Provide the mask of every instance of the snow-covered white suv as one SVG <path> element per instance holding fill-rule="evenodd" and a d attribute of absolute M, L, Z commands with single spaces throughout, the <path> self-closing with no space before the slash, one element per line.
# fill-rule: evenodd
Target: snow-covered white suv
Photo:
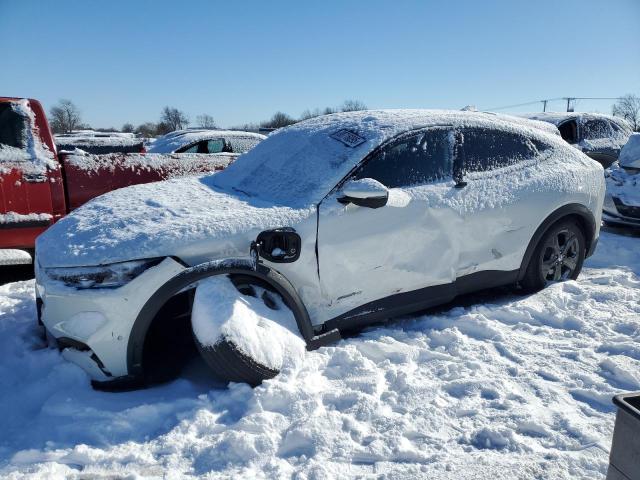
<path fill-rule="evenodd" d="M 311 119 L 277 131 L 221 173 L 124 188 L 93 200 L 47 230 L 37 241 L 37 294 L 41 323 L 67 357 L 88 371 L 97 387 L 135 386 L 174 366 L 193 339 L 209 365 L 224 379 L 255 384 L 276 374 L 290 357 L 339 339 L 341 333 L 449 301 L 459 294 L 500 285 L 519 284 L 526 290 L 537 290 L 550 282 L 575 279 L 597 243 L 605 188 L 602 166 L 532 121 L 476 112 L 410 110 L 346 112 Z"/>

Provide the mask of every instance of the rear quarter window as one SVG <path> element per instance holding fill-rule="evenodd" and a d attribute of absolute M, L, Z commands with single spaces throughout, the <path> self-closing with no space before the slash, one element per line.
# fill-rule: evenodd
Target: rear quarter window
<path fill-rule="evenodd" d="M 475 128 L 463 130 L 463 145 L 465 157 L 464 171 L 475 172 L 487 171 L 512 165 L 525 160 L 531 159 L 549 147 L 541 142 L 534 141 L 523 135 L 497 130 Z"/>
<path fill-rule="evenodd" d="M 245 153 L 250 150 L 258 144 L 262 140 L 258 138 L 248 137 L 227 137 L 227 142 L 231 147 L 231 151 L 234 153 L 238 153 L 240 154 Z"/>

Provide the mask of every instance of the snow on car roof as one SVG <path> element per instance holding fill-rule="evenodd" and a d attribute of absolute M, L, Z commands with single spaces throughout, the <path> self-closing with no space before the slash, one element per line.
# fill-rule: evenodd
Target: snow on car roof
<path fill-rule="evenodd" d="M 155 140 L 148 148 L 148 152 L 153 153 L 172 153 L 185 146 L 204 140 L 219 138 L 253 138 L 259 141 L 267 138 L 263 135 L 251 132 L 228 130 L 202 130 L 188 131 L 172 132 Z"/>
<path fill-rule="evenodd" d="M 270 200 L 277 204 L 302 206 L 319 201 L 373 149 L 402 132 L 436 125 L 492 127 L 524 134 L 552 138 L 559 141 L 560 136 L 550 134 L 549 128 L 539 128 L 539 122 L 531 122 L 505 115 L 453 110 L 370 110 L 366 111 L 340 113 L 313 118 L 273 132 L 269 138 L 244 155 L 234 164 L 211 180 L 213 184 L 228 191 L 240 192 L 252 197 Z"/>

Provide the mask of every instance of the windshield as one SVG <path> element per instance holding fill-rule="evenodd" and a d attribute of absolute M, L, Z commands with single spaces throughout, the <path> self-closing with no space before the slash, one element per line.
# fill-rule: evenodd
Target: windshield
<path fill-rule="evenodd" d="M 211 180 L 213 185 L 225 190 L 272 202 L 276 204 L 300 207 L 318 203 L 377 143 L 376 139 L 368 140 L 357 135 L 356 141 L 350 142 L 344 139 L 335 139 L 336 128 L 310 129 L 294 126 L 274 133 L 240 158 L 225 170 L 213 176 Z"/>

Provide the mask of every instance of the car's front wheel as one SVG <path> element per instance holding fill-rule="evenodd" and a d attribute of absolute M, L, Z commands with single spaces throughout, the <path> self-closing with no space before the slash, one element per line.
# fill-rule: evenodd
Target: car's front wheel
<path fill-rule="evenodd" d="M 305 343 L 298 332 L 294 316 L 280 295 L 263 282 L 247 276 L 239 275 L 232 277 L 222 276 L 212 277 L 201 282 L 196 289 L 191 320 L 196 345 L 200 354 L 216 376 L 225 381 L 248 383 L 253 386 L 259 385 L 262 381 L 274 377 L 285 367 L 300 361 L 304 357 Z"/>
<path fill-rule="evenodd" d="M 577 222 L 570 220 L 565 220 L 557 223 L 547 230 L 537 246 L 530 260 L 521 285 L 525 291 L 530 292 L 537 291 L 552 283 L 576 279 L 581 271 L 586 252 L 586 244 L 583 232 Z"/>

